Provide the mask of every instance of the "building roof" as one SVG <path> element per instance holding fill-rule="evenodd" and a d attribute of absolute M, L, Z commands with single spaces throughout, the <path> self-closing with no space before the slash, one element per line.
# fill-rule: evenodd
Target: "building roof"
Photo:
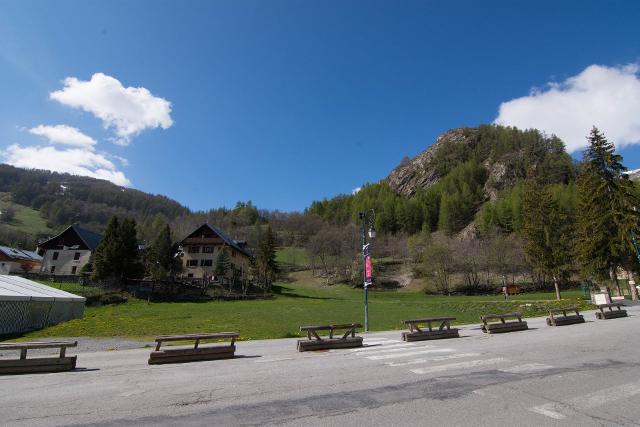
<path fill-rule="evenodd" d="M 90 230 L 84 229 L 75 225 L 71 226 L 92 251 L 95 250 L 103 238 L 103 236 Z"/>
<path fill-rule="evenodd" d="M 87 300 L 83 297 L 73 294 L 23 278 L 18 276 L 0 275 L 0 301 L 83 301 Z"/>
<path fill-rule="evenodd" d="M 13 259 L 27 260 L 30 261 L 41 262 L 43 258 L 36 253 L 32 251 L 28 251 L 17 248 L 15 248 L 4 246 L 0 246 L 0 251 L 9 257 Z"/>
<path fill-rule="evenodd" d="M 238 242 L 227 235 L 220 229 L 208 223 L 204 223 L 204 224 L 200 226 L 187 236 L 183 241 L 195 234 L 199 230 L 203 227 L 207 227 L 221 238 L 225 243 L 248 257 L 251 257 L 251 253 Z"/>
<path fill-rule="evenodd" d="M 80 238 L 91 251 L 94 251 L 103 238 L 100 234 L 94 232 L 80 227 L 77 225 L 71 225 L 59 234 L 41 243 L 37 246 L 42 246 L 59 238 L 69 231 L 71 230 L 73 232 Z"/>

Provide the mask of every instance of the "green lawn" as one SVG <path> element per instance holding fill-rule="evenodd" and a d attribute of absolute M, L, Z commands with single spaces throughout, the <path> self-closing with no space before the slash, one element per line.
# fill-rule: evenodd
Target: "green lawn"
<path fill-rule="evenodd" d="M 10 223 L 0 225 L 3 227 L 16 231 L 20 231 L 25 233 L 34 235 L 43 234 L 52 234 L 53 230 L 48 227 L 44 218 L 41 217 L 39 211 L 33 209 L 27 206 L 11 203 L 11 198 L 9 193 L 0 193 L 0 210 L 10 206 L 15 210 L 15 217 Z"/>
<path fill-rule="evenodd" d="M 279 249 L 276 253 L 276 258 L 277 262 L 287 264 L 302 266 L 306 266 L 310 264 L 309 254 L 303 248 L 291 247 L 284 247 Z"/>
<path fill-rule="evenodd" d="M 131 298 L 127 304 L 86 308 L 85 317 L 28 334 L 25 338 L 68 336 L 110 337 L 114 336 L 148 338 L 162 334 L 190 333 L 208 331 L 240 331 L 243 339 L 253 339 L 291 337 L 299 336 L 299 325 L 305 325 L 352 322 L 363 322 L 363 291 L 343 286 L 323 287 L 312 287 L 298 284 L 292 285 L 287 284 L 278 289 L 282 292 L 270 300 L 240 301 L 217 301 L 197 303 L 151 303 Z M 521 311 L 525 316 L 542 315 L 548 306 L 569 305 L 578 305 L 583 308 L 590 307 L 579 299 L 579 291 L 570 291 L 563 294 L 568 299 L 560 303 L 553 301 L 554 293 L 540 293 L 515 296 L 506 302 L 499 296 L 480 296 L 476 297 L 454 296 L 430 296 L 416 292 L 370 292 L 370 326 L 372 330 L 401 329 L 400 320 L 418 317 L 451 315 L 458 318 L 458 323 L 477 323 L 481 314 L 493 312 Z M 64 289 L 78 291 L 79 285 L 59 285 Z"/>

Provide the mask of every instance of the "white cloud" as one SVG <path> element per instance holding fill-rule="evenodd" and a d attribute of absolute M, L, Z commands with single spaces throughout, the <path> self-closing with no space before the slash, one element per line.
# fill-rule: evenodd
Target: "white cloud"
<path fill-rule="evenodd" d="M 353 189 L 352 190 L 352 195 L 356 195 L 357 193 L 361 191 L 362 187 L 357 187 Z"/>
<path fill-rule="evenodd" d="M 511 100 L 500 105 L 498 117 L 493 122 L 503 125 L 515 126 L 522 129 L 535 128 L 560 137 L 565 143 L 569 152 L 573 152 L 587 145 L 586 138 L 592 126 L 596 126 L 613 142 L 619 147 L 632 144 L 640 144 L 640 80 L 638 63 L 624 66 L 610 67 L 599 65 L 591 65 L 575 76 L 571 77 L 560 83 L 549 83 L 546 89 L 540 90 L 535 89 L 527 96 Z"/>
<path fill-rule="evenodd" d="M 78 147 L 84 147 L 88 149 L 93 149 L 93 146 L 97 144 L 96 140 L 86 135 L 76 128 L 65 125 L 56 125 L 52 126 L 40 125 L 28 130 L 32 134 L 46 137 L 50 143 L 54 143 L 68 145 Z"/>
<path fill-rule="evenodd" d="M 147 89 L 143 87 L 124 87 L 118 79 L 101 73 L 95 73 L 89 81 L 83 81 L 73 77 L 69 77 L 64 80 L 64 88 L 50 93 L 50 98 L 70 107 L 81 109 L 91 113 L 102 121 L 105 128 L 113 129 L 117 137 L 114 142 L 121 145 L 127 145 L 131 142 L 131 138 L 145 130 L 159 127 L 166 129 L 172 126 L 173 122 L 171 116 L 171 103 L 165 99 L 155 96 Z"/>
<path fill-rule="evenodd" d="M 112 158 L 114 158 L 120 162 L 122 166 L 126 167 L 130 165 L 130 164 L 129 160 L 123 157 L 115 155 L 111 155 Z"/>
<path fill-rule="evenodd" d="M 129 179 L 104 155 L 95 152 L 91 149 L 83 148 L 66 148 L 62 149 L 52 146 L 37 146 L 23 147 L 15 144 L 10 146 L 1 153 L 5 163 L 18 167 L 32 169 L 41 169 L 97 178 L 110 181 L 117 185 L 126 186 L 131 186 Z"/>

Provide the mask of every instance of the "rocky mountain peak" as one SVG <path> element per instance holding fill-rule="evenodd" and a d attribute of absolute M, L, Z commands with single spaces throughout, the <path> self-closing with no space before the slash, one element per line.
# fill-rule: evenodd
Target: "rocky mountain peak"
<path fill-rule="evenodd" d="M 393 170 L 387 178 L 388 184 L 397 194 L 408 197 L 414 195 L 418 188 L 425 189 L 435 184 L 441 178 L 436 167 L 434 167 L 434 159 L 436 154 L 444 145 L 455 144 L 465 144 L 469 143 L 468 130 L 461 128 L 450 130 L 440 135 L 434 144 L 430 146 L 412 159 L 405 158 L 398 167 Z"/>

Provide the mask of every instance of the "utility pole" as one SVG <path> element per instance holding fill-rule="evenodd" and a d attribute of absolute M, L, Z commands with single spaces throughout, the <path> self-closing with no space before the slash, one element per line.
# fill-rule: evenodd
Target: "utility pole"
<path fill-rule="evenodd" d="M 367 242 L 367 230 L 369 236 L 371 239 L 375 238 L 376 234 L 373 224 L 375 220 L 375 213 L 373 209 L 369 209 L 358 214 L 361 221 L 362 254 L 363 260 L 363 276 L 364 298 L 364 331 L 368 332 L 369 328 L 368 315 L 368 288 L 372 283 L 372 269 L 369 245 Z"/>

